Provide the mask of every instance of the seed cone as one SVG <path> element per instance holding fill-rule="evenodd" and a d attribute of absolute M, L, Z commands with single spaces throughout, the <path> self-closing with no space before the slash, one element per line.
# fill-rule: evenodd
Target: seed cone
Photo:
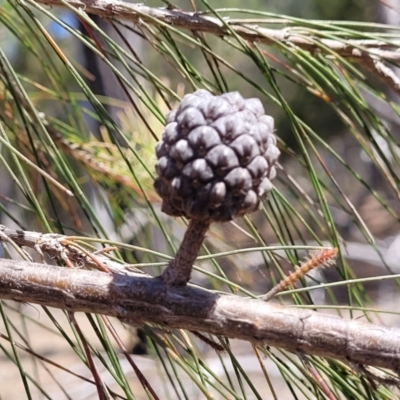
<path fill-rule="evenodd" d="M 257 99 L 244 99 L 237 91 L 216 96 L 205 90 L 199 90 L 184 97 L 178 108 L 170 112 L 167 117 L 167 123 L 160 142 L 156 146 L 157 163 L 156 167 L 157 177 L 154 184 L 155 189 L 162 199 L 162 210 L 169 215 L 197 219 L 223 222 L 256 210 L 259 206 L 260 198 L 272 189 L 271 180 L 276 176 L 275 163 L 280 153 L 276 145 L 276 139 L 273 133 L 274 121 L 272 117 L 265 115 L 261 102 Z"/>

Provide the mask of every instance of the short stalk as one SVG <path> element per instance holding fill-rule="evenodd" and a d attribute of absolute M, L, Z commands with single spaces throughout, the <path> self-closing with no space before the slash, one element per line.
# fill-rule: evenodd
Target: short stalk
<path fill-rule="evenodd" d="M 191 219 L 175 258 L 170 263 L 161 276 L 162 280 L 169 286 L 185 286 L 190 279 L 193 266 L 203 242 L 207 231 L 210 225 L 211 221 L 207 220 Z"/>

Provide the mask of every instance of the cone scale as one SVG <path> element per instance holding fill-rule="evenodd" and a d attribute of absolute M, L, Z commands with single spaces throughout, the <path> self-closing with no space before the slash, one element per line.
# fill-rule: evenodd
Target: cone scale
<path fill-rule="evenodd" d="M 171 216 L 183 216 L 190 220 L 188 230 L 175 258 L 163 273 L 162 278 L 168 285 L 185 285 L 190 278 L 191 269 L 211 222 L 226 222 L 259 209 L 261 199 L 272 189 L 271 181 L 276 175 L 275 164 L 279 155 L 273 130 L 274 122 L 273 118 L 265 114 L 260 99 L 244 99 L 237 91 L 216 96 L 205 90 L 199 90 L 184 97 L 179 106 L 168 114 L 167 121 L 161 140 L 156 146 L 157 163 L 156 167 L 157 177 L 154 184 L 155 189 L 162 199 L 162 211 Z"/>

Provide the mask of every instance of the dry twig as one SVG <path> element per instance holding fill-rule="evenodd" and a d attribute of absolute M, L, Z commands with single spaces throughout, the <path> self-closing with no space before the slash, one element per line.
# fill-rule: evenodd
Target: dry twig
<path fill-rule="evenodd" d="M 137 273 L 143 273 L 129 265 L 123 265 L 98 252 L 92 254 L 86 251 L 80 246 L 73 243 L 76 238 L 58 234 L 50 233 L 45 233 L 10 229 L 3 225 L 0 225 L 0 242 L 10 243 L 15 246 L 32 248 L 40 255 L 43 261 L 46 253 L 50 258 L 55 258 L 69 266 L 84 266 L 88 268 L 98 269 L 110 272 L 129 275 L 133 269 Z M 124 268 L 129 266 L 129 269 Z"/>
<path fill-rule="evenodd" d="M 118 317 L 139 325 L 145 322 L 157 324 L 164 327 L 206 332 L 217 335 L 245 340 L 257 345 L 268 345 L 285 349 L 291 351 L 333 358 L 354 363 L 391 369 L 400 373 L 400 329 L 366 323 L 359 320 L 347 320 L 334 316 L 313 311 L 270 304 L 263 301 L 236 296 L 219 294 L 191 286 L 170 287 L 159 278 L 152 278 L 145 274 L 133 273 L 126 275 L 51 266 L 23 261 L 0 259 L 0 298 L 55 307 L 74 312 L 89 312 Z M 29 243 L 31 247 L 35 247 L 34 232 L 15 231 L 2 227 L 0 241 L 5 241 L 6 234 L 14 237 L 14 242 L 22 246 Z M 52 252 L 47 241 L 47 246 L 42 246 L 41 251 Z M 91 258 L 85 257 L 80 261 L 92 263 Z M 46 236 L 36 232 L 37 240 Z M 54 248 L 52 255 L 58 252 Z"/>
<path fill-rule="evenodd" d="M 134 322 L 139 325 L 145 322 L 157 324 L 164 327 L 200 331 L 232 338 L 245 340 L 257 345 L 267 345 L 281 348 L 294 352 L 298 352 L 391 369 L 400 373 L 400 329 L 381 326 L 367 323 L 357 320 L 347 320 L 334 316 L 313 311 L 275 305 L 258 300 L 231 295 L 224 295 L 189 286 L 167 287 L 160 278 L 151 278 L 142 275 L 130 276 L 93 271 L 58 267 L 23 261 L 0 259 L 0 298 L 54 307 L 76 312 L 89 312 L 113 316 Z"/>
<path fill-rule="evenodd" d="M 197 32 L 204 32 L 222 36 L 228 35 L 229 31 L 219 19 L 180 10 L 170 10 L 163 8 L 155 8 L 140 4 L 135 4 L 114 0 L 110 1 L 98 0 L 69 0 L 65 1 L 55 0 L 34 0 L 38 3 L 65 8 L 70 6 L 84 12 L 110 18 L 128 20 L 140 25 L 143 22 L 152 25 L 166 25 Z M 286 28 L 277 30 L 264 28 L 258 25 L 240 24 L 236 21 L 233 25 L 227 18 L 226 23 L 230 29 L 243 38 L 252 42 L 259 42 L 271 45 L 281 42 L 287 45 L 297 46 L 306 50 L 322 52 L 324 47 L 339 54 L 343 57 L 360 57 L 364 51 L 369 51 L 383 59 L 393 61 L 400 61 L 400 54 L 397 50 L 400 45 L 400 40 L 384 41 L 363 39 L 359 40 L 346 40 L 320 39 L 321 47 L 317 45 L 315 36 L 308 38 L 303 31 L 300 35 L 296 29 Z"/>
<path fill-rule="evenodd" d="M 384 65 L 383 61 L 400 62 L 400 40 L 391 40 L 386 41 L 362 39 L 358 40 L 352 39 L 335 40 L 322 38 L 303 32 L 299 33 L 297 29 L 289 27 L 281 29 L 268 29 L 259 26 L 238 21 L 231 21 L 227 19 L 223 22 L 217 18 L 179 10 L 170 10 L 163 8 L 155 8 L 140 4 L 135 4 L 114 0 L 107 1 L 103 0 L 33 0 L 39 4 L 76 9 L 78 13 L 85 13 L 97 15 L 107 18 L 113 18 L 130 21 L 138 25 L 145 24 L 164 26 L 170 26 L 195 32 L 204 32 L 220 36 L 230 35 L 230 30 L 242 38 L 251 42 L 257 42 L 272 45 L 280 43 L 293 48 L 299 48 L 315 53 L 331 55 L 335 53 L 344 58 L 350 58 L 365 66 L 391 87 L 394 92 L 400 95 L 399 79 L 390 68 Z"/>

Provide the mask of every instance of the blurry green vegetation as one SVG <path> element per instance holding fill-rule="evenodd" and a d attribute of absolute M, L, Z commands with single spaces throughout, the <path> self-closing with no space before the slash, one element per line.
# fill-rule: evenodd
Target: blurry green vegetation
<path fill-rule="evenodd" d="M 323 38 L 342 42 L 368 38 L 390 43 L 399 37 L 399 28 L 386 29 L 376 23 L 376 7 L 367 1 L 305 1 L 269 2 L 255 1 L 250 5 L 259 12 L 242 9 L 229 10 L 222 7 L 243 7 L 243 1 L 209 2 L 214 9 L 210 9 L 207 2 L 196 1 L 198 8 L 217 18 L 257 19 L 257 25 L 275 29 L 289 29 L 314 43 L 314 52 L 281 40 L 272 45 L 246 41 L 232 31 L 224 37 L 173 28 L 157 21 L 135 25 L 109 19 L 110 25 L 117 36 L 124 27 L 140 38 L 136 49 L 103 33 L 84 12 L 76 13 L 85 27 L 84 35 L 69 13 L 28 0 L 18 2 L 11 0 L 0 7 L 0 137 L 2 172 L 1 206 L 2 222 L 22 229 L 74 234 L 102 239 L 104 247 L 116 240 L 137 245 L 122 253 L 114 251 L 115 258 L 138 267 L 153 266 L 149 271 L 156 275 L 176 249 L 187 221 L 163 216 L 152 186 L 154 171 L 154 145 L 161 134 L 165 115 L 184 94 L 203 87 L 215 93 L 238 90 L 246 97 L 260 97 L 267 113 L 274 116 L 282 156 L 275 189 L 257 213 L 229 224 L 212 227 L 193 278 L 203 286 L 244 296 L 259 296 L 308 255 L 309 246 L 333 246 L 342 249 L 335 266 L 299 283 L 299 287 L 326 282 L 322 301 L 310 292 L 289 291 L 278 297 L 283 303 L 316 308 L 331 305 L 339 315 L 383 321 L 384 313 L 380 312 L 379 275 L 391 274 L 393 265 L 388 265 L 380 241 L 399 232 L 400 196 L 398 138 L 386 119 L 374 111 L 366 94 L 384 104 L 398 119 L 400 106 L 391 100 L 392 89 L 383 79 L 364 67 L 360 60 L 344 57 L 324 45 Z M 262 382 L 255 383 L 239 362 L 235 347 L 227 340 L 221 339 L 228 355 L 214 355 L 220 374 L 207 364 L 207 355 L 183 332 L 168 332 L 146 324 L 144 337 L 156 362 L 156 373 L 147 373 L 148 382 L 163 377 L 156 390 L 161 398 L 192 398 L 192 391 L 200 398 L 265 398 L 266 387 L 280 381 L 293 398 L 325 398 L 326 389 L 307 368 L 312 365 L 335 398 L 393 399 L 393 388 L 385 384 L 372 385 L 363 372 L 335 361 L 294 355 L 270 348 L 251 350 L 253 357 L 258 350 L 278 369 L 274 380 L 263 374 Z M 87 315 L 88 329 L 100 342 L 93 354 L 110 375 L 110 387 L 123 398 L 151 398 L 144 388 L 138 395 L 121 367 L 122 358 L 110 341 L 109 332 L 100 317 Z M 94 50 L 127 97 L 124 101 L 92 92 L 88 83 L 98 78 L 82 68 L 82 45 Z M 353 241 L 372 252 L 381 262 L 374 288 L 353 281 L 369 260 L 359 268 L 347 258 L 346 248 Z M 87 362 L 76 330 L 63 331 L 52 311 L 46 310 L 52 331 L 67 343 L 69 351 Z M 13 320 L 29 327 L 44 327 L 23 308 L 15 316 L 13 306 L 5 305 L 1 316 L 5 326 Z M 11 334 L 9 348 L 0 348 L 6 359 L 16 364 L 29 397 L 33 386 L 23 369 L 28 368 L 18 357 Z M 36 339 L 12 330 L 17 339 L 34 343 Z M 398 285 L 393 279 L 389 290 L 398 301 Z M 192 1 L 175 2 L 182 9 L 191 10 Z M 330 288 L 330 279 L 341 279 L 342 287 Z M 54 378 L 67 393 L 73 386 Z M 385 66 L 393 66 L 397 62 L 380 59 Z M 146 5 L 162 6 L 161 2 L 147 1 Z M 99 130 L 92 129 L 91 121 L 98 121 Z M 107 106 L 118 110 L 112 117 Z M 40 359 L 33 357 L 35 372 Z M 70 198 L 60 184 L 75 195 Z M 14 257 L 5 246 L 4 255 Z M 238 254 L 237 249 L 252 249 Z M 365 48 L 366 57 L 373 52 Z M 45 173 L 59 183 L 58 187 Z"/>

